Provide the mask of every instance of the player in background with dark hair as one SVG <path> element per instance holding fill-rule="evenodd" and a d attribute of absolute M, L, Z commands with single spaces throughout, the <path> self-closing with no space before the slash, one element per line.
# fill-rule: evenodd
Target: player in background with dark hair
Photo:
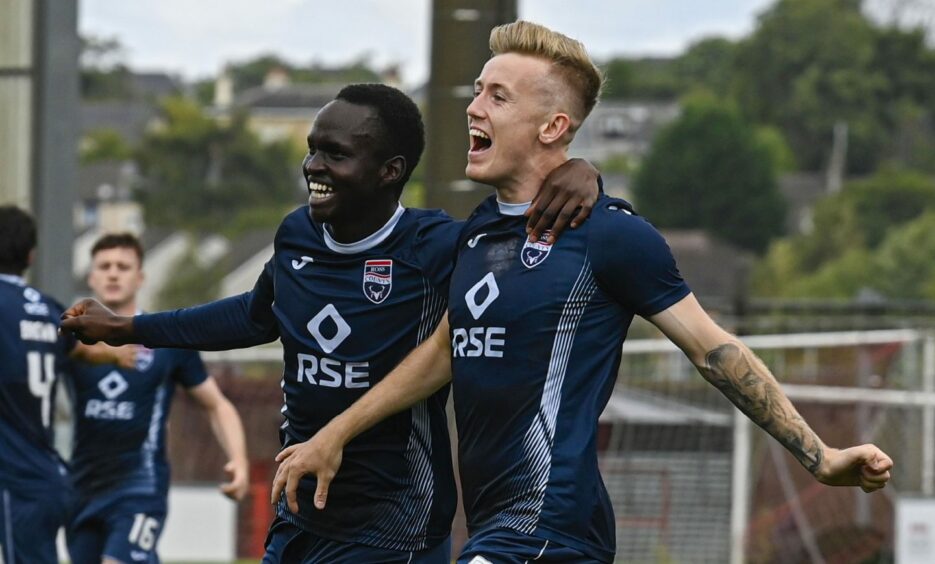
<path fill-rule="evenodd" d="M 225 468 L 232 480 L 220 486 L 224 494 L 239 502 L 248 490 L 248 464 L 243 427 L 239 415 L 206 371 L 197 351 L 171 349 L 149 349 L 132 345 L 124 345 L 135 350 L 136 363 L 132 368 L 76 363 L 70 382 L 73 393 L 75 423 L 74 448 L 71 462 L 73 481 L 77 496 L 77 509 L 67 529 L 69 551 L 74 564 L 114 564 L 130 562 L 159 562 L 154 548 L 165 523 L 169 482 L 169 467 L 166 457 L 166 426 L 176 386 L 180 385 L 208 416 L 212 430 L 229 460 Z M 131 233 L 103 235 L 92 247 L 88 284 L 96 299 L 121 315 L 139 314 L 136 299 L 144 280 L 142 267 L 144 254 L 140 241 Z"/>
<path fill-rule="evenodd" d="M 37 240 L 35 223 L 29 214 L 14 206 L 1 206 L 0 211 L 0 554 L 5 564 L 51 564 L 57 562 L 55 539 L 59 527 L 63 525 L 70 509 L 71 494 L 66 467 L 53 446 L 53 423 L 58 381 L 70 370 L 69 356 L 91 362 L 131 362 L 110 347 L 98 345 L 93 347 L 77 344 L 72 337 L 58 335 L 59 320 L 64 308 L 52 298 L 26 284 L 23 275 L 32 262 Z"/>
<path fill-rule="evenodd" d="M 538 25 L 520 21 L 493 29 L 490 37 L 491 57 L 475 82 L 475 98 L 466 111 L 471 142 L 466 173 L 470 179 L 496 187 L 496 194 L 479 205 L 461 232 L 456 266 L 451 276 L 448 312 L 432 335 L 366 396 L 337 417 L 308 442 L 286 448 L 276 458 L 281 462 L 274 490 L 289 493 L 303 476 L 314 473 L 320 481 L 315 503 L 326 510 L 330 500 L 328 484 L 356 436 L 374 424 L 451 383 L 457 426 L 462 494 L 470 537 L 458 560 L 464 564 L 541 562 L 568 563 L 612 562 L 615 557 L 615 522 L 611 502 L 602 482 L 597 459 L 597 423 L 617 380 L 622 345 L 634 314 L 648 319 L 683 351 L 703 377 L 790 452 L 821 483 L 878 490 L 888 482 L 893 460 L 871 444 L 840 450 L 825 445 L 794 408 L 769 370 L 742 342 L 716 325 L 700 306 L 679 273 L 668 246 L 655 229 L 624 201 L 601 196 L 589 222 L 554 243 L 526 240 L 521 215 L 544 175 L 567 160 L 567 147 L 599 97 L 602 77 L 581 43 Z"/>
<path fill-rule="evenodd" d="M 302 168 L 309 187 L 309 206 L 295 210 L 284 219 L 275 238 L 275 250 L 252 292 L 196 308 L 133 318 L 114 316 L 90 301 L 71 307 L 64 325 L 84 339 L 221 349 L 253 345 L 280 337 L 284 349 L 282 446 L 300 444 L 384 377 L 412 349 L 430 334 L 444 311 L 460 224 L 438 210 L 404 209 L 399 203 L 400 192 L 423 152 L 424 138 L 421 116 L 415 104 L 400 91 L 384 85 L 350 85 L 319 112 L 308 138 L 309 151 Z M 449 563 L 449 534 L 456 503 L 445 411 L 447 390 L 442 390 L 364 434 L 348 446 L 346 464 L 335 480 L 333 503 L 324 512 L 313 507 L 314 480 L 303 480 L 288 499 L 277 499 L 277 517 L 271 527 L 264 562 L 314 562 Z M 553 209 L 589 208 L 597 196 L 596 175 L 589 165 L 575 160 L 544 181 L 543 193 L 560 192 Z M 566 213 L 555 229 L 567 223 Z"/>

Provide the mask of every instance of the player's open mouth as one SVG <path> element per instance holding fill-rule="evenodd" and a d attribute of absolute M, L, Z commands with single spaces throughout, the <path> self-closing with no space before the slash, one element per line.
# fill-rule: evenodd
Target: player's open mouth
<path fill-rule="evenodd" d="M 309 193 L 309 202 L 320 202 L 328 199 L 334 195 L 334 191 L 332 187 L 312 181 L 310 181 L 308 185 Z"/>
<path fill-rule="evenodd" d="M 469 129 L 470 143 L 470 148 L 469 152 L 472 154 L 477 154 L 488 150 L 492 145 L 492 141 L 489 135 L 477 128 L 472 127 Z"/>

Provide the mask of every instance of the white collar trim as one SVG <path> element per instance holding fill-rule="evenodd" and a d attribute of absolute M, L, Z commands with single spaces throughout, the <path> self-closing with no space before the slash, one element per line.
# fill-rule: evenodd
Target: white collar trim
<path fill-rule="evenodd" d="M 20 276 L 4 274 L 0 274 L 0 279 L 9 283 L 19 286 L 26 286 L 25 280 Z"/>
<path fill-rule="evenodd" d="M 522 216 L 530 207 L 532 202 L 521 203 L 517 204 L 507 203 L 501 201 L 497 198 L 497 202 L 500 214 L 510 216 Z"/>
<path fill-rule="evenodd" d="M 401 204 L 398 204 L 397 209 L 388 221 L 378 230 L 361 240 L 351 243 L 341 243 L 334 240 L 330 233 L 330 228 L 327 223 L 323 225 L 323 235 L 326 246 L 331 250 L 337 253 L 344 254 L 352 254 L 362 252 L 370 249 L 378 245 L 388 238 L 398 223 L 405 209 Z"/>

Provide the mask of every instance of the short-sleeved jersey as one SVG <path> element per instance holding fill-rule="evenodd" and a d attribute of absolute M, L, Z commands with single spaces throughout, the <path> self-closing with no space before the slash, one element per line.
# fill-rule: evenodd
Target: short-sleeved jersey
<path fill-rule="evenodd" d="M 448 286 L 461 224 L 439 211 L 399 208 L 387 225 L 363 240 L 346 246 L 335 242 L 323 226 L 312 221 L 304 206 L 285 217 L 275 237 L 274 254 L 251 293 L 205 306 L 136 318 L 137 335 L 163 343 L 178 337 L 203 347 L 219 342 L 238 346 L 258 342 L 278 333 L 284 350 L 282 446 L 305 441 L 374 386 L 434 330 L 445 309 Z M 346 446 L 340 470 L 331 484 L 326 509 L 316 510 L 314 504 L 315 477 L 304 477 L 298 488 L 299 514 L 292 514 L 283 502 L 277 509 L 281 518 L 322 537 L 402 551 L 416 551 L 437 545 L 449 535 L 456 502 L 445 409 L 448 387 L 412 407 L 391 417 L 355 438 Z M 265 309 L 271 309 L 275 331 L 271 331 Z"/>
<path fill-rule="evenodd" d="M 149 349 L 141 347 L 138 351 L 135 369 L 127 369 L 112 365 L 93 365 L 76 362 L 70 385 L 73 397 L 75 422 L 74 445 L 71 463 L 74 483 L 80 498 L 87 499 L 108 492 L 118 492 L 122 495 L 148 494 L 165 495 L 168 489 L 169 468 L 166 456 L 166 425 L 176 385 L 191 388 L 205 382 L 207 374 L 198 353 L 194 351 L 171 349 Z"/>
<path fill-rule="evenodd" d="M 0 281 L 0 395 L 0 486 L 26 493 L 47 488 L 51 478 L 60 481 L 65 474 L 65 467 L 53 447 L 53 421 L 57 383 L 69 367 L 68 354 L 75 344 L 72 338 L 59 336 L 58 327 L 63 308 L 54 300 L 26 284 L 18 277 L 2 275 Z"/>
<path fill-rule="evenodd" d="M 623 201 L 601 196 L 590 219 L 576 230 L 566 231 L 556 244 L 526 242 L 525 217 L 512 215 L 493 198 L 484 201 L 468 221 L 461 235 L 457 264 L 450 284 L 449 315 L 452 347 L 453 391 L 459 440 L 461 485 L 469 530 L 474 533 L 493 528 L 508 528 L 581 550 L 597 560 L 612 561 L 615 548 L 615 529 L 612 508 L 598 469 L 596 441 L 598 419 L 612 391 L 627 330 L 634 315 L 649 316 L 666 309 L 689 294 L 664 239 Z"/>

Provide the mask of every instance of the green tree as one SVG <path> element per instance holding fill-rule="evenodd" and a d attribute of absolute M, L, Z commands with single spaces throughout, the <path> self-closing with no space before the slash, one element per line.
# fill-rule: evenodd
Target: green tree
<path fill-rule="evenodd" d="M 826 165 L 831 143 L 831 133 L 836 122 L 843 121 L 849 124 L 849 163 L 852 171 L 870 170 L 876 162 L 879 148 L 885 141 L 885 131 L 879 116 L 878 101 L 886 86 L 886 77 L 875 68 L 875 29 L 862 12 L 860 0 L 780 0 L 761 16 L 755 32 L 738 45 L 733 89 L 745 113 L 756 121 L 781 127 L 796 152 L 797 162 L 809 169 L 819 169 Z"/>
<path fill-rule="evenodd" d="M 235 115 L 225 124 L 206 116 L 194 102 L 181 98 L 169 98 L 162 103 L 163 125 L 146 134 L 136 155 L 145 184 L 138 190 L 149 223 L 159 225 L 182 225 L 212 231 L 221 231 L 240 213 L 256 214 L 257 208 L 283 208 L 299 203 L 304 196 L 299 179 L 300 156 L 288 141 L 263 143 L 248 129 L 245 115 Z"/>
<path fill-rule="evenodd" d="M 709 37 L 696 42 L 689 46 L 687 51 L 676 60 L 676 67 L 681 84 L 680 91 L 685 92 L 695 88 L 703 88 L 711 91 L 719 95 L 729 95 L 737 49 L 735 43 L 725 38 L 717 37 Z"/>
<path fill-rule="evenodd" d="M 281 69 L 288 73 L 290 80 L 297 83 L 345 83 L 380 82 L 380 74 L 374 70 L 367 56 L 361 56 L 348 64 L 330 67 L 315 63 L 305 66 L 295 65 L 274 54 L 267 54 L 246 61 L 229 65 L 228 70 L 234 82 L 235 88 L 238 92 L 254 87 L 262 85 L 268 73 L 275 69 Z"/>
<path fill-rule="evenodd" d="M 133 150 L 118 131 L 108 128 L 102 128 L 90 131 L 82 138 L 79 147 L 79 156 L 81 164 L 87 164 L 104 161 L 122 161 L 130 159 L 133 154 Z"/>
<path fill-rule="evenodd" d="M 92 100 L 125 99 L 132 98 L 134 93 L 130 78 L 131 73 L 124 61 L 125 52 L 123 46 L 117 38 L 104 38 L 93 36 L 85 36 L 80 39 L 81 51 L 79 56 L 80 66 L 80 90 L 82 98 Z"/>
<path fill-rule="evenodd" d="M 684 228 L 700 228 L 741 247 L 759 252 L 765 249 L 770 240 L 782 232 L 786 207 L 778 191 L 772 150 L 761 142 L 752 126 L 744 120 L 736 107 L 708 94 L 696 94 L 686 100 L 680 117 L 658 134 L 635 179 L 635 195 L 640 211 L 661 227 Z"/>
<path fill-rule="evenodd" d="M 924 230 L 932 225 L 931 217 L 935 212 L 935 179 L 918 173 L 894 169 L 883 169 L 872 178 L 846 184 L 841 192 L 823 200 L 815 206 L 812 232 L 779 241 L 773 245 L 754 273 L 754 290 L 759 295 L 795 297 L 833 297 L 852 298 L 861 288 L 869 288 L 891 297 L 921 297 L 934 287 L 935 280 L 927 273 L 935 252 Z"/>

